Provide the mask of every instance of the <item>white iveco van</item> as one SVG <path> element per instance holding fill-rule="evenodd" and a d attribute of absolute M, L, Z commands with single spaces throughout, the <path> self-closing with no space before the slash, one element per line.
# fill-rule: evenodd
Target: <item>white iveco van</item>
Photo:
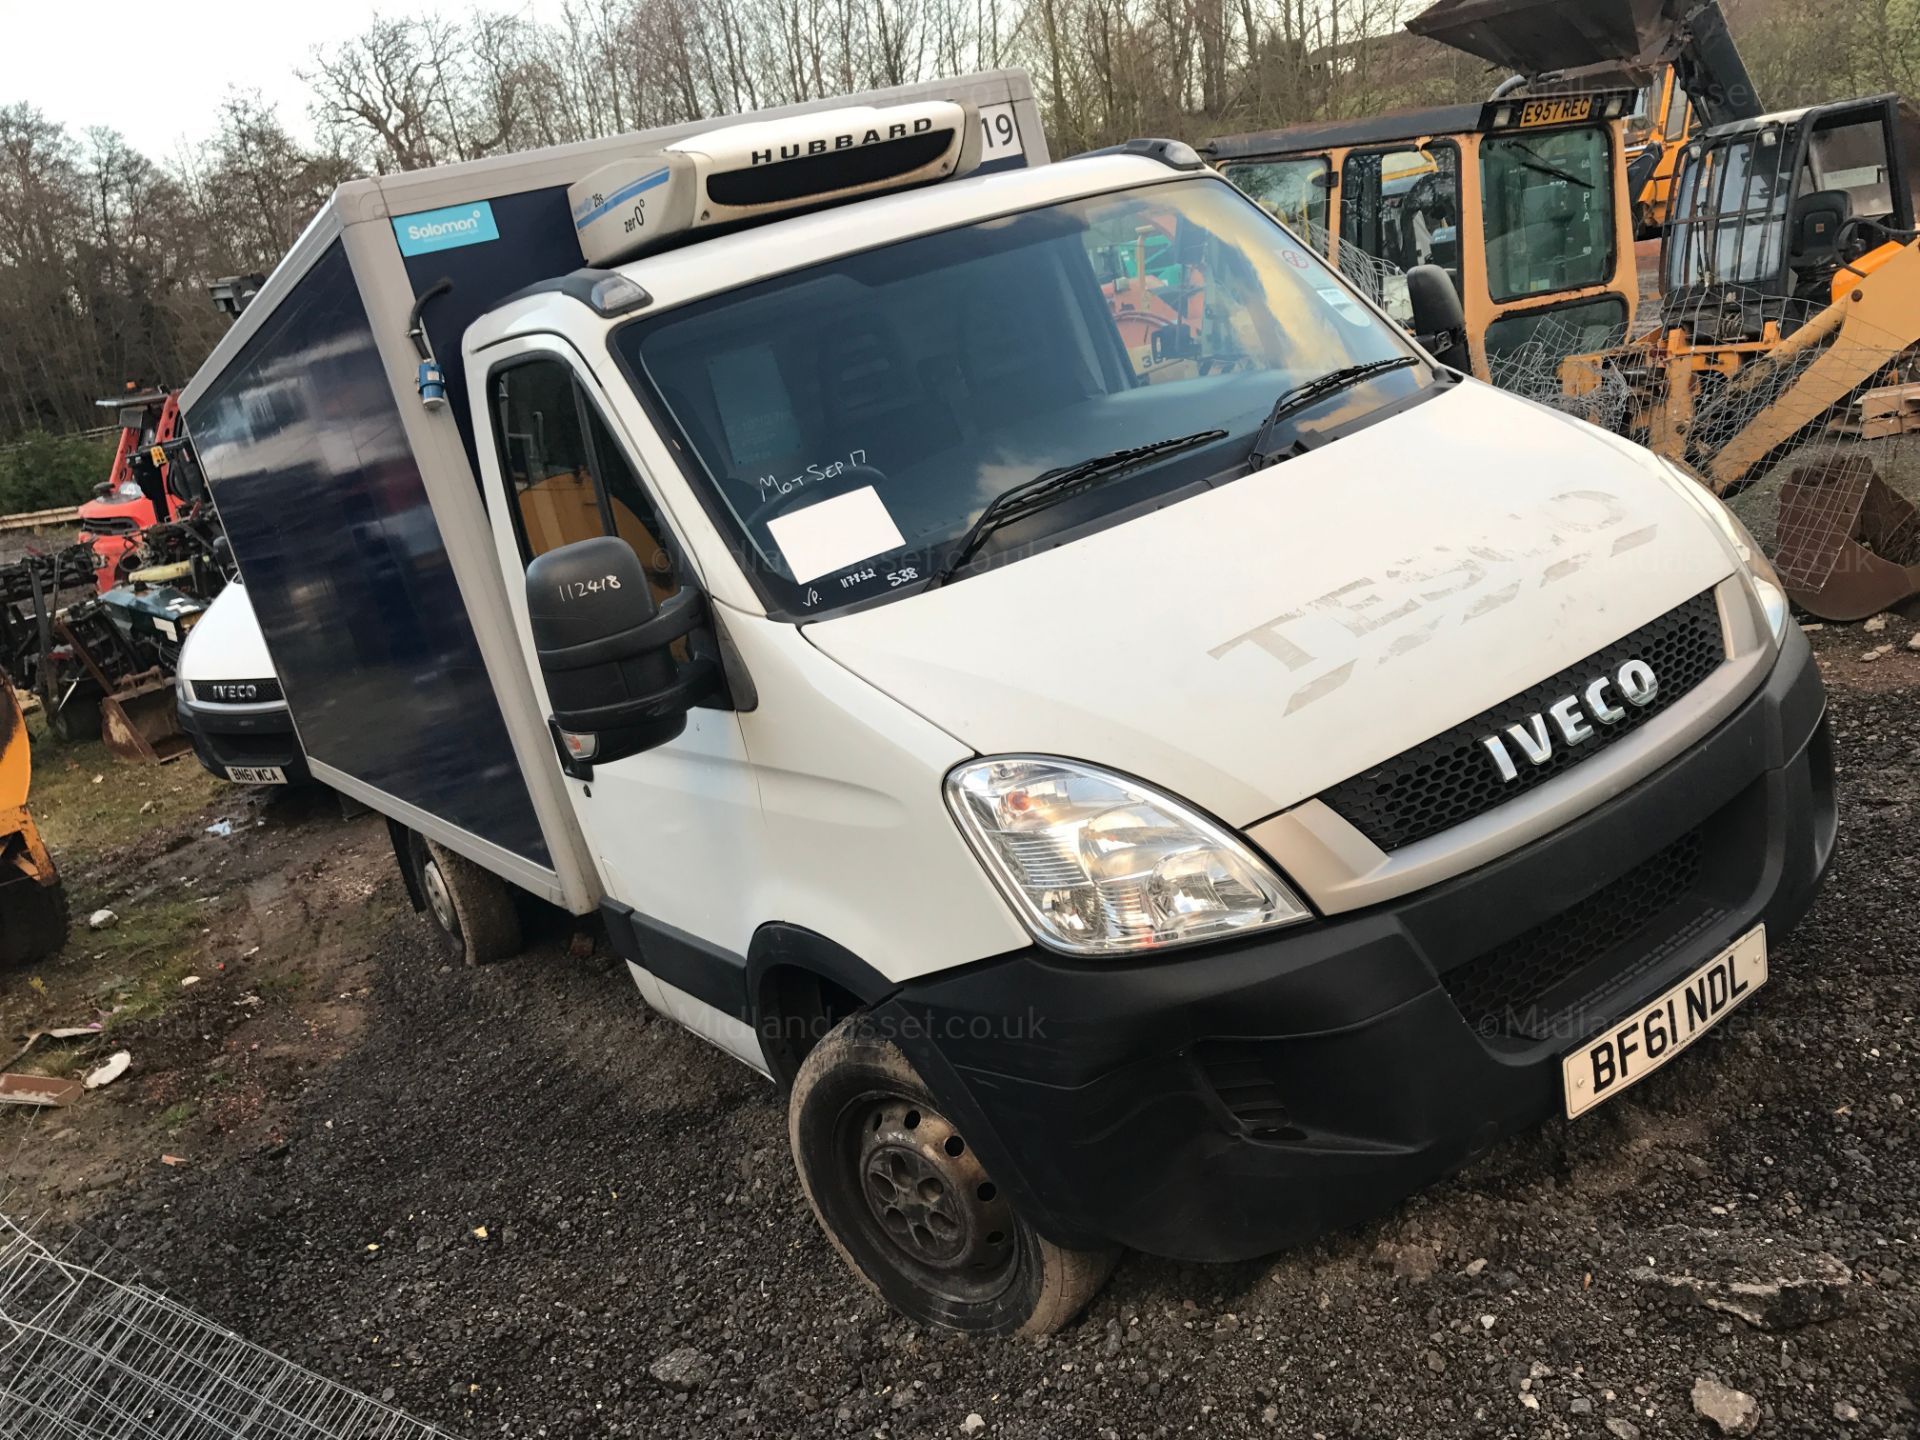
<path fill-rule="evenodd" d="M 815 1214 L 852 1269 L 909 1316 L 973 1333 L 1040 1332 L 1071 1318 L 1125 1247 L 1193 1261 L 1253 1257 L 1364 1217 L 1548 1114 L 1581 1115 L 1666 1064 L 1767 983 L 1774 947 L 1814 896 L 1836 833 L 1821 683 L 1776 578 L 1740 524 L 1686 473 L 1621 440 L 1453 373 L 1183 145 L 1164 143 L 971 177 L 984 132 L 971 106 L 930 99 L 892 109 L 811 114 L 651 146 L 568 182 L 582 268 L 479 305 L 474 288 L 510 257 L 532 193 L 576 152 L 454 171 L 355 191 L 303 241 L 313 276 L 359 291 L 322 303 L 277 276 L 189 399 L 193 432 L 259 605 L 317 776 L 386 811 L 414 897 L 474 959 L 511 947 L 510 881 L 601 915 L 647 1000 L 787 1088 L 793 1156 Z M 344 518 L 277 502 L 284 456 L 333 465 Z M 417 706 L 429 724 L 326 732 L 326 705 L 343 692 Z M 432 760 L 487 704 L 503 718 L 497 771 L 475 738 Z M 443 377 L 429 346 L 437 316 L 458 316 L 461 360 Z M 339 624 L 300 624 L 304 593 L 339 608 Z M 486 807 L 511 799 L 539 820 L 514 833 Z M 409 245 L 469 243 L 474 253 L 415 257 Z"/>
<path fill-rule="evenodd" d="M 178 719 L 203 767 L 219 778 L 245 784 L 278 785 L 303 783 L 309 776 L 288 707 L 244 585 L 237 582 L 225 586 L 208 607 L 182 647 L 176 682 Z"/>

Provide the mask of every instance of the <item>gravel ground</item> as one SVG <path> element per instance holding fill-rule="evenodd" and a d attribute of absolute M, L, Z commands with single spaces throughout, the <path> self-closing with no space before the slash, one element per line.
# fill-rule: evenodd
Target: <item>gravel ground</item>
<path fill-rule="evenodd" d="M 1843 848 L 1825 898 L 1774 957 L 1774 984 L 1681 1061 L 1579 1124 L 1551 1123 L 1379 1221 L 1263 1263 L 1201 1268 L 1130 1257 L 1081 1322 L 1048 1342 L 965 1343 L 900 1322 L 853 1283 L 814 1226 L 789 1169 L 782 1106 L 769 1085 L 643 1009 L 621 966 L 565 959 L 562 936 L 514 963 L 477 972 L 447 968 L 410 916 L 383 935 L 359 1047 L 302 1079 L 282 1142 L 206 1169 L 154 1170 L 93 1216 L 95 1229 L 180 1297 L 263 1343 L 464 1435 L 1166 1436 L 1717 1435 L 1698 1403 L 1769 1435 L 1911 1435 L 1920 1398 L 1920 1148 L 1916 1148 L 1912 934 L 1920 655 L 1860 666 L 1861 634 L 1829 630 L 1814 637 L 1830 669 L 1851 681 L 1833 697 L 1844 789 Z"/>

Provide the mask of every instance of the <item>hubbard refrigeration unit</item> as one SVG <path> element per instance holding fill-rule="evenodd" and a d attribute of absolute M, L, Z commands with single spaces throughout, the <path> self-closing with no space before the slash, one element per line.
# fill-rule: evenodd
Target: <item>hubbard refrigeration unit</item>
<path fill-rule="evenodd" d="M 1821 680 L 1771 567 L 1737 520 L 1689 472 L 1619 439 L 1460 376 L 1182 143 L 1150 139 L 1050 164 L 1024 77 L 997 73 L 812 108 L 345 186 L 186 392 L 186 414 L 314 776 L 385 813 L 413 901 L 470 961 L 517 948 L 517 889 L 601 917 L 647 1003 L 785 1086 L 795 1170 L 819 1222 L 853 1270 L 908 1315 L 965 1332 L 1044 1332 L 1072 1318 L 1125 1246 L 1185 1260 L 1245 1259 L 1356 1220 L 1551 1113 L 1579 1116 L 1643 1080 L 1769 983 L 1769 956 L 1819 886 L 1836 834 Z M 1443 271 L 1408 276 L 1417 332 L 1457 335 L 1463 312 Z"/>

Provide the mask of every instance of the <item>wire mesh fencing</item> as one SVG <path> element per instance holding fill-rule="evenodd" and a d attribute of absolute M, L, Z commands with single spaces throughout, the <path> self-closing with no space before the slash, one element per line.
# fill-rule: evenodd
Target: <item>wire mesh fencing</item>
<path fill-rule="evenodd" d="M 10 1440 L 391 1440 L 451 1440 L 447 1433 L 269 1352 L 138 1282 L 112 1278 L 119 1264 L 111 1251 L 81 1236 L 54 1250 L 12 1220 L 0 1216 L 0 1436 Z"/>

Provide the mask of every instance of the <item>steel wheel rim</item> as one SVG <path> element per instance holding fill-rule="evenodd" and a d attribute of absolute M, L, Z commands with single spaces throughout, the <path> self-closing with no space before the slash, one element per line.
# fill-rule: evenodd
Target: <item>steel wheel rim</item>
<path fill-rule="evenodd" d="M 449 889 L 436 861 L 429 859 L 422 871 L 422 882 L 429 907 L 440 926 L 450 934 L 458 934 L 457 921 Z"/>
<path fill-rule="evenodd" d="M 857 1197 L 854 1217 L 873 1247 L 921 1287 L 954 1304 L 977 1304 L 1004 1292 L 1017 1267 L 1019 1233 L 1014 1213 L 961 1133 L 945 1117 L 922 1102 L 894 1095 L 869 1095 L 843 1113 L 844 1156 Z"/>

